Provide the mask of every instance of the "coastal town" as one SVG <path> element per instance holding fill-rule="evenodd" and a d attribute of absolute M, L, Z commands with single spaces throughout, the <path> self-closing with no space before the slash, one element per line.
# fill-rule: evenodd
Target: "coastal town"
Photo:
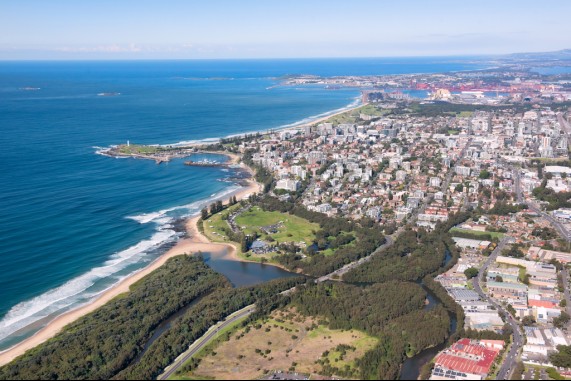
<path fill-rule="evenodd" d="M 293 197 L 308 210 L 355 220 L 367 218 L 382 226 L 386 235 L 391 235 L 403 224 L 430 231 L 456 213 L 470 211 L 472 217 L 450 231 L 461 255 L 457 263 L 436 279 L 463 310 L 465 330 L 511 334 L 511 340 L 461 339 L 436 355 L 432 362 L 432 379 L 462 379 L 507 378 L 517 372 L 530 378 L 548 375 L 571 376 L 571 371 L 555 354 L 571 344 L 568 265 L 571 260 L 571 205 L 567 200 L 571 191 L 569 148 L 571 87 L 533 79 L 502 80 L 492 88 L 468 75 L 439 76 L 439 81 L 425 86 L 415 78 L 402 78 L 417 87 L 435 90 L 426 99 L 419 101 L 400 92 L 363 91 L 365 106 L 321 123 L 247 138 L 232 147 L 239 153 L 253 152 L 251 161 L 270 172 L 276 180 L 272 193 L 284 201 Z M 369 78 L 343 78 L 318 83 L 365 87 L 377 84 Z M 272 244 L 258 240 L 252 248 L 254 255 L 265 253 Z M 288 79 L 289 84 L 314 83 L 314 78 Z M 441 83 L 448 83 L 447 88 L 434 88 Z M 521 73 L 505 73 L 507 78 Z M 473 90 L 475 85 L 486 90 Z"/>
<path fill-rule="evenodd" d="M 435 279 L 462 310 L 461 327 L 470 334 L 438 352 L 425 370 L 430 379 L 538 378 L 571 376 L 571 363 L 563 354 L 571 344 L 571 305 L 567 265 L 571 262 L 571 163 L 568 146 L 571 132 L 571 88 L 566 80 L 509 70 L 478 75 L 469 72 L 446 75 L 319 78 L 311 77 L 288 78 L 284 86 L 315 84 L 361 88 L 363 105 L 315 122 L 292 128 L 225 139 L 211 146 L 118 146 L 104 152 L 109 155 L 139 157 L 160 162 L 203 152 L 230 152 L 240 155 L 248 165 L 267 175 L 263 190 L 282 202 L 294 202 L 311 212 L 354 221 L 366 220 L 380 227 L 385 235 L 396 240 L 404 228 L 419 231 L 432 231 L 462 212 L 469 216 L 448 231 L 460 253 L 455 263 Z M 259 207 L 231 200 L 229 211 L 219 219 L 222 204 L 203 210 L 204 232 L 214 242 L 240 241 L 239 253 L 242 259 L 274 263 L 281 254 L 296 253 L 305 259 L 324 249 L 335 253 L 334 247 L 348 245 L 355 238 L 345 235 L 335 246 L 317 240 L 309 231 L 292 234 L 305 222 L 270 214 Z M 213 166 L 224 164 L 204 158 L 186 165 Z M 278 368 L 271 377 L 290 374 Z M 409 94 L 424 90 L 420 99 Z M 318 280 L 336 279 L 329 275 Z"/>
<path fill-rule="evenodd" d="M 0 182 L 0 381 L 32 380 L 571 380 L 571 1 L 500 0 L 314 1 L 76 1 L 0 0 L 0 120 L 2 143 Z"/>

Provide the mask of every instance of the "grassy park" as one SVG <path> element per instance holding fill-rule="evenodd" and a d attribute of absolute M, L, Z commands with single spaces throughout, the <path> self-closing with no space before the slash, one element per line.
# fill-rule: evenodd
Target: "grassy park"
<path fill-rule="evenodd" d="M 253 206 L 240 211 L 235 217 L 235 225 L 240 232 L 247 236 L 256 235 L 263 241 L 270 245 L 269 250 L 255 253 L 251 251 L 243 252 L 240 242 L 234 242 L 230 237 L 234 238 L 230 230 L 229 217 L 243 207 L 240 203 L 211 216 L 205 221 L 201 221 L 204 233 L 211 241 L 221 243 L 233 243 L 237 250 L 237 254 L 241 259 L 258 262 L 270 262 L 277 263 L 276 255 L 283 254 L 283 248 L 279 250 L 271 248 L 283 244 L 294 244 L 300 251 L 305 252 L 307 247 L 311 246 L 314 242 L 320 242 L 320 252 L 327 257 L 335 254 L 340 247 L 351 247 L 356 245 L 355 234 L 348 232 L 342 232 L 336 237 L 331 236 L 327 238 L 329 245 L 318 238 L 321 229 L 319 224 L 311 222 L 303 218 L 290 214 L 264 210 L 258 206 Z"/>
<path fill-rule="evenodd" d="M 296 216 L 277 212 L 271 212 L 265 211 L 258 207 L 254 207 L 236 218 L 236 224 L 247 234 L 252 234 L 257 232 L 263 239 L 270 235 L 277 243 L 292 242 L 304 242 L 309 245 L 315 237 L 314 231 L 319 230 L 319 225 Z M 267 234 L 260 228 L 270 226 L 277 226 L 278 233 Z"/>
<path fill-rule="evenodd" d="M 204 233 L 211 241 L 216 242 L 221 242 L 226 243 L 231 242 L 227 235 L 225 231 L 229 226 L 226 220 L 227 216 L 231 213 L 235 211 L 240 208 L 240 204 L 236 204 L 228 208 L 221 212 L 217 213 L 210 217 L 205 221 L 203 221 Z"/>
<path fill-rule="evenodd" d="M 128 155 L 137 154 L 141 155 L 142 154 L 148 155 L 157 153 L 166 150 L 162 147 L 156 146 L 142 145 L 132 144 L 130 145 L 121 145 L 117 147 L 118 152 L 122 154 Z"/>
<path fill-rule="evenodd" d="M 236 224 L 244 234 L 252 234 L 256 233 L 264 240 L 273 240 L 277 243 L 296 243 L 303 242 L 309 245 L 313 242 L 315 236 L 314 232 L 319 230 L 319 225 L 293 215 L 265 211 L 258 207 L 254 207 L 236 216 Z M 210 217 L 206 221 L 202 221 L 204 233 L 211 241 L 222 243 L 230 243 L 232 242 L 226 233 L 230 227 L 227 221 L 229 215 L 241 208 L 241 204 L 236 204 Z M 234 242 L 236 247 L 238 256 L 246 260 L 260 262 L 265 261 L 272 262 L 277 253 L 273 252 L 259 255 L 252 255 L 249 253 L 243 253 L 238 243 Z M 274 225 L 277 232 L 269 234 L 263 231 L 262 227 L 268 227 Z"/>

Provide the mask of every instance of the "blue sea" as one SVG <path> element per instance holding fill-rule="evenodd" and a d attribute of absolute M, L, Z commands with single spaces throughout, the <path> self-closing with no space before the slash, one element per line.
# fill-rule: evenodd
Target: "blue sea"
<path fill-rule="evenodd" d="M 293 60 L 62 62 L 0 62 L 0 239 L 0 350 L 5 349 L 36 331 L 57 315 L 87 302 L 128 275 L 148 265 L 180 237 L 173 226 L 177 218 L 195 214 L 208 202 L 238 189 L 229 169 L 188 167 L 179 160 L 160 165 L 144 160 L 110 158 L 97 154 L 100 148 L 122 143 L 169 144 L 185 141 L 200 141 L 291 125 L 357 104 L 360 93 L 354 89 L 328 90 L 318 86 L 296 87 L 276 87 L 277 77 L 289 74 L 351 75 L 443 72 L 484 68 L 486 64 L 451 56 L 447 58 Z M 120 93 L 116 96 L 100 96 L 101 93 Z"/>

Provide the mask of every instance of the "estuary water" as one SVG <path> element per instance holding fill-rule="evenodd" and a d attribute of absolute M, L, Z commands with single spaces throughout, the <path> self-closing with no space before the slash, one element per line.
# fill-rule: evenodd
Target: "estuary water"
<path fill-rule="evenodd" d="M 327 90 L 320 86 L 292 87 L 275 86 L 280 76 L 291 74 L 341 75 L 387 74 L 454 71 L 482 68 L 486 65 L 457 57 L 412 59 L 260 60 L 218 61 L 22 62 L 0 62 L 0 308 L 0 350 L 6 349 L 39 329 L 55 316 L 86 303 L 130 274 L 148 265 L 176 241 L 179 235 L 173 225 L 177 219 L 197 213 L 208 201 L 237 190 L 231 169 L 187 167 L 179 160 L 160 165 L 144 160 L 110 158 L 96 154 L 100 148 L 127 142 L 145 144 L 169 144 L 185 141 L 206 141 L 225 136 L 286 126 L 309 120 L 358 103 L 360 94 L 354 89 Z M 257 268 L 221 263 L 218 269 L 234 273 L 235 284 L 249 284 L 283 276 L 279 271 L 268 276 L 268 266 Z"/>

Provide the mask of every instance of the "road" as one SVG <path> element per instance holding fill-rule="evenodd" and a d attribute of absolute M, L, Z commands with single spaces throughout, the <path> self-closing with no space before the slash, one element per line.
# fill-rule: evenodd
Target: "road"
<path fill-rule="evenodd" d="M 454 174 L 455 173 L 454 168 L 450 168 L 443 184 L 442 185 L 442 190 L 446 195 L 446 190 L 449 186 L 451 180 Z M 473 138 L 469 138 L 459 155 L 458 162 L 463 159 L 465 155 L 467 150 L 472 142 Z"/>
<path fill-rule="evenodd" d="M 567 304 L 566 309 L 567 313 L 571 315 L 571 293 L 569 289 L 569 273 L 568 268 L 564 266 L 562 271 L 564 287 L 564 291 L 565 299 Z"/>
<path fill-rule="evenodd" d="M 394 242 L 392 236 L 386 236 L 386 242 L 375 250 L 371 255 L 362 258 L 354 262 L 350 263 L 335 271 L 331 273 L 316 279 L 316 283 L 319 283 L 330 280 L 338 280 L 342 278 L 342 276 L 351 270 L 371 260 L 375 255 L 391 246 Z M 397 238 L 401 231 L 397 231 L 393 236 Z"/>
<path fill-rule="evenodd" d="M 212 327 L 199 339 L 192 344 L 187 351 L 180 355 L 170 366 L 166 368 L 163 374 L 158 377 L 158 380 L 166 380 L 178 371 L 183 364 L 207 345 L 212 339 L 216 337 L 219 332 L 228 326 L 241 319 L 252 314 L 255 310 L 255 305 L 250 305 L 236 312 L 228 317 L 222 322 Z"/>
<path fill-rule="evenodd" d="M 187 361 L 210 341 L 217 333 L 220 330 L 237 320 L 252 313 L 255 309 L 255 304 L 245 308 L 228 317 L 221 326 L 214 330 L 211 328 L 206 334 L 191 345 L 188 350 L 178 357 L 173 364 L 166 368 L 164 373 L 157 379 L 165 380 L 175 373 Z M 350 263 L 337 270 L 316 279 L 316 283 L 320 283 L 325 281 L 341 279 L 344 274 L 357 267 L 369 261 L 376 255 L 393 245 L 394 242 L 404 230 L 404 227 L 400 227 L 392 236 L 386 236 L 386 242 L 369 255 L 358 260 Z M 419 208 L 413 213 L 409 219 L 409 223 L 414 223 L 419 213 L 423 212 L 428 204 L 431 202 L 432 198 L 427 197 Z M 446 192 L 454 172 L 451 167 L 442 187 L 443 191 Z M 466 151 L 473 139 L 469 139 L 459 155 L 460 159 L 464 157 Z M 279 293 L 285 295 L 292 293 L 295 289 L 295 287 Z"/>
<path fill-rule="evenodd" d="M 557 117 L 562 130 L 566 136 L 567 137 L 568 145 L 571 145 L 571 127 L 569 123 L 567 122 L 563 116 L 563 113 L 558 113 Z"/>
<path fill-rule="evenodd" d="M 510 237 L 505 237 L 500 241 L 498 245 L 487 259 L 479 272 L 478 276 L 473 279 L 474 290 L 479 294 L 482 299 L 488 302 L 492 305 L 499 311 L 503 313 L 506 318 L 507 322 L 513 330 L 513 341 L 512 346 L 497 374 L 497 379 L 508 379 L 518 357 L 520 349 L 524 346 L 524 337 L 521 331 L 518 323 L 509 312 L 506 311 L 501 305 L 497 303 L 484 292 L 481 287 L 483 280 L 484 274 L 487 270 L 511 239 Z"/>

